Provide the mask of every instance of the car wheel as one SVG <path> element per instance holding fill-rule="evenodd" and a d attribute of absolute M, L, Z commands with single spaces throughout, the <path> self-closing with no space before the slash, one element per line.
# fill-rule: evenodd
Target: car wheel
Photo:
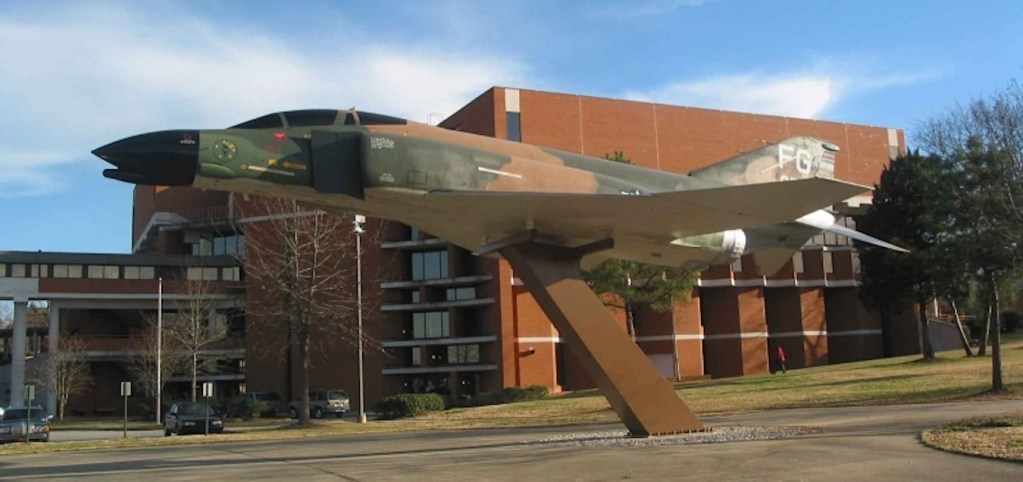
<path fill-rule="evenodd" d="M 170 429 L 165 426 L 164 429 L 164 435 L 165 437 L 169 437 L 171 434 L 171 433 Z"/>
<path fill-rule="evenodd" d="M 313 418 L 320 419 L 323 417 L 323 411 L 321 407 L 315 407 L 312 412 L 312 414 Z"/>

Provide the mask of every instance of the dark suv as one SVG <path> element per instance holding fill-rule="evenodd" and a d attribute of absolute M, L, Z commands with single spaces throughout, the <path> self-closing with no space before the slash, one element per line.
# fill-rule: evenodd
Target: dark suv
<path fill-rule="evenodd" d="M 350 402 L 349 398 L 344 390 L 334 389 L 322 389 L 309 392 L 310 416 L 317 419 L 322 418 L 326 415 L 333 415 L 340 419 L 350 408 Z M 296 400 L 291 403 L 289 407 L 289 413 L 292 418 L 298 418 L 298 408 L 301 402 Z"/>

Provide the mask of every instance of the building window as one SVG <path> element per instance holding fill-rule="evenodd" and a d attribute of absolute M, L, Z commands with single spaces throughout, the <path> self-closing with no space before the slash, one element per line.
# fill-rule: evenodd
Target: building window
<path fill-rule="evenodd" d="M 195 267 L 189 267 L 187 270 L 186 276 L 188 280 L 193 280 L 214 281 L 218 279 L 218 268 L 212 267 L 213 268 Z"/>
<path fill-rule="evenodd" d="M 416 366 L 422 366 L 422 347 L 413 347 L 411 355 L 411 365 Z"/>
<path fill-rule="evenodd" d="M 90 265 L 88 268 L 88 278 L 93 279 L 120 279 L 120 267 L 115 265 Z"/>
<path fill-rule="evenodd" d="M 26 277 L 26 265 L 22 264 L 12 264 L 10 267 L 10 277 L 18 278 L 22 278 Z"/>
<path fill-rule="evenodd" d="M 793 257 L 792 261 L 793 263 L 793 267 L 794 273 L 799 274 L 804 274 L 804 268 L 802 252 L 797 252 Z"/>
<path fill-rule="evenodd" d="M 68 265 L 68 278 L 83 278 L 83 265 Z"/>
<path fill-rule="evenodd" d="M 453 288 L 447 289 L 446 296 L 446 300 L 448 301 L 469 300 L 476 299 L 476 288 L 472 287 L 465 287 L 461 288 Z"/>
<path fill-rule="evenodd" d="M 824 272 L 826 274 L 831 274 L 834 272 L 833 263 L 833 253 L 829 251 L 825 251 L 822 253 Z"/>
<path fill-rule="evenodd" d="M 448 346 L 448 364 L 477 364 L 480 362 L 479 353 L 479 345 L 475 344 L 470 345 L 464 345 Z"/>
<path fill-rule="evenodd" d="M 7 277 L 7 264 L 5 263 L 0 263 L 0 278 L 4 278 Z"/>
<path fill-rule="evenodd" d="M 227 268 L 221 268 L 221 280 L 228 281 L 240 281 L 240 268 L 236 267 L 231 267 Z"/>
<path fill-rule="evenodd" d="M 411 294 L 410 299 L 413 304 L 422 302 L 421 301 L 421 293 L 418 291 L 412 291 Z"/>
<path fill-rule="evenodd" d="M 861 266 L 859 253 L 856 251 L 851 251 L 851 262 L 852 270 L 855 276 L 861 275 Z"/>
<path fill-rule="evenodd" d="M 35 278 L 49 278 L 49 265 L 32 264 L 30 267 L 30 277 Z"/>
<path fill-rule="evenodd" d="M 418 252 L 411 254 L 412 274 L 412 279 L 417 281 L 435 279 L 442 279 L 448 277 L 448 253 L 446 249 L 441 251 Z"/>
<path fill-rule="evenodd" d="M 126 266 L 123 269 L 123 279 L 155 279 L 155 267 L 150 267 Z"/>
<path fill-rule="evenodd" d="M 430 338 L 441 338 L 450 336 L 449 327 L 449 317 L 447 311 L 439 312 L 413 313 L 413 337 L 417 339 Z"/>

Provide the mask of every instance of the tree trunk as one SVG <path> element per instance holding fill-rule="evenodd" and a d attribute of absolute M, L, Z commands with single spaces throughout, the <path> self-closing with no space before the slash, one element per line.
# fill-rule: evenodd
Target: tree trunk
<path fill-rule="evenodd" d="M 918 302 L 918 313 L 921 332 L 922 344 L 922 351 L 923 359 L 928 360 L 933 360 L 935 356 L 930 336 L 929 323 L 926 312 L 926 303 L 922 302 Z"/>
<path fill-rule="evenodd" d="M 191 401 L 195 402 L 197 398 L 196 395 L 197 369 L 197 354 L 194 350 L 192 354 L 191 373 Z"/>
<path fill-rule="evenodd" d="M 982 356 L 986 355 L 993 312 L 993 305 L 991 302 L 991 297 L 989 293 L 985 324 L 982 332 L 978 350 L 978 356 Z"/>
<path fill-rule="evenodd" d="M 967 357 L 971 357 L 974 355 L 971 347 L 970 346 L 968 337 L 965 332 L 957 306 L 956 302 L 950 298 L 950 303 L 953 310 L 955 321 L 959 332 L 962 345 Z"/>
<path fill-rule="evenodd" d="M 309 391 L 310 387 L 309 378 L 310 353 L 309 346 L 309 335 L 306 329 L 300 328 L 297 342 L 300 361 L 300 371 L 299 375 L 300 387 L 300 402 L 298 418 L 300 425 L 310 425 L 310 410 Z"/>
<path fill-rule="evenodd" d="M 1000 315 L 1000 299 L 997 288 L 997 284 L 993 273 L 989 275 L 989 284 L 991 291 L 991 302 L 993 309 L 993 323 L 990 324 L 990 336 L 992 351 L 992 391 L 996 392 L 1000 392 L 1004 390 L 1003 380 L 1001 367 L 1000 340 L 1000 332 L 1001 328 Z"/>

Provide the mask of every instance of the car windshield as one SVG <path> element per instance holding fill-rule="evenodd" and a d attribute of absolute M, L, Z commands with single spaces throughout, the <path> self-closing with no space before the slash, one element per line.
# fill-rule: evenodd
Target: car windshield
<path fill-rule="evenodd" d="M 328 392 L 328 400 L 343 400 L 348 398 L 345 392 L 341 390 L 332 390 Z"/>
<path fill-rule="evenodd" d="M 25 408 L 7 409 L 3 415 L 3 420 L 8 421 L 27 420 L 30 414 L 33 420 L 42 420 L 46 418 L 46 414 L 44 409 L 40 407 L 39 409 L 34 408 L 30 411 Z"/>
<path fill-rule="evenodd" d="M 200 416 L 213 415 L 214 413 L 209 407 L 208 405 L 200 403 L 186 403 L 179 406 L 178 414 L 181 415 L 190 415 L 188 416 L 196 415 Z"/>

